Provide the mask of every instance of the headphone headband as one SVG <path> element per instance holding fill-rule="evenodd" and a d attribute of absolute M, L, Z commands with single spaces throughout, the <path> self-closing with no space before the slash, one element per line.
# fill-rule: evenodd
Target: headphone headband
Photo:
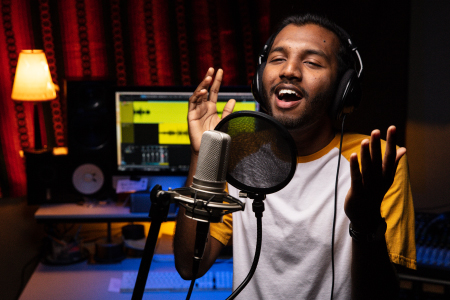
<path fill-rule="evenodd" d="M 363 66 L 361 57 L 358 50 L 357 46 L 354 45 L 351 39 L 349 34 L 342 28 L 341 27 L 336 25 L 337 30 L 339 31 L 344 38 L 344 39 L 347 43 L 345 46 L 349 49 L 353 56 L 355 61 L 355 72 L 357 69 L 356 67 L 358 67 L 358 71 L 357 72 L 358 78 L 360 78 L 363 70 Z"/>

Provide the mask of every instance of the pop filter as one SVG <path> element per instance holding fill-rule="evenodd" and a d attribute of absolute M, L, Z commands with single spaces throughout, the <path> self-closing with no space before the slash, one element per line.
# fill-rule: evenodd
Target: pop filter
<path fill-rule="evenodd" d="M 221 120 L 215 129 L 231 136 L 230 154 L 226 179 L 233 186 L 243 191 L 264 194 L 269 194 L 280 190 L 288 184 L 292 178 L 295 172 L 297 164 L 297 151 L 295 143 L 287 129 L 272 117 L 264 113 L 252 111 L 240 111 L 231 114 Z"/>

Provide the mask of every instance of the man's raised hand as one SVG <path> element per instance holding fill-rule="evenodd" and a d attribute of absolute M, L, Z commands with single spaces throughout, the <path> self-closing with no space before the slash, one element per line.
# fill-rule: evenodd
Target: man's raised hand
<path fill-rule="evenodd" d="M 223 70 L 219 68 L 212 83 L 212 76 L 214 75 L 214 68 L 209 68 L 203 80 L 196 89 L 193 94 L 189 99 L 188 117 L 189 135 L 191 143 L 192 152 L 197 155 L 200 147 L 201 139 L 203 132 L 214 129 L 221 119 L 218 115 L 216 105 L 219 91 L 223 76 Z M 222 115 L 223 118 L 232 113 L 236 101 L 231 98 L 225 106 Z M 209 96 L 208 93 L 208 88 L 209 90 Z M 212 84 L 210 88 L 211 81 Z"/>
<path fill-rule="evenodd" d="M 353 153 L 350 158 L 351 179 L 352 179 L 351 187 L 347 195 L 344 208 L 348 217 L 356 229 L 370 230 L 380 218 L 380 208 L 382 200 L 392 184 L 394 180 L 396 170 L 400 159 L 406 152 L 406 148 L 396 148 L 396 130 L 395 126 L 390 126 L 387 131 L 386 146 L 384 157 L 381 156 L 380 134 L 380 130 L 374 130 L 371 135 L 370 139 L 363 140 L 361 144 L 361 171 L 358 161 L 357 153 Z"/>

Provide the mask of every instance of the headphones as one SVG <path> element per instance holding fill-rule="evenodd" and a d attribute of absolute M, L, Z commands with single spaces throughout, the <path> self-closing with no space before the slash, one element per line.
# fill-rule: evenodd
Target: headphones
<path fill-rule="evenodd" d="M 361 89 L 360 80 L 363 68 L 362 60 L 356 46 L 354 46 L 348 34 L 341 28 L 337 27 L 338 30 L 347 43 L 345 46 L 350 50 L 355 59 L 355 64 L 354 68 L 350 68 L 344 72 L 337 87 L 335 98 L 330 107 L 330 114 L 332 118 L 338 120 L 345 114 L 351 113 L 359 105 L 361 98 Z M 264 91 L 262 81 L 262 77 L 266 64 L 269 52 L 274 41 L 279 32 L 277 32 L 268 39 L 261 52 L 258 58 L 258 62 L 256 71 L 252 81 L 252 92 L 256 101 L 259 102 L 263 111 L 267 111 L 267 105 L 264 100 Z"/>

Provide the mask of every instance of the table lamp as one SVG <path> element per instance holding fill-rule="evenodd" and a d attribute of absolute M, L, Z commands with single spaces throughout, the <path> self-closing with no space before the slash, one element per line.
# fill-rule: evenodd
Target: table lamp
<path fill-rule="evenodd" d="M 11 98 L 17 101 L 26 101 L 33 102 L 34 106 L 34 126 L 35 146 L 34 148 L 36 151 L 43 150 L 39 121 L 38 106 L 43 101 L 55 100 L 57 86 L 53 83 L 45 54 L 43 50 L 22 50 L 19 55 L 12 91 Z"/>

